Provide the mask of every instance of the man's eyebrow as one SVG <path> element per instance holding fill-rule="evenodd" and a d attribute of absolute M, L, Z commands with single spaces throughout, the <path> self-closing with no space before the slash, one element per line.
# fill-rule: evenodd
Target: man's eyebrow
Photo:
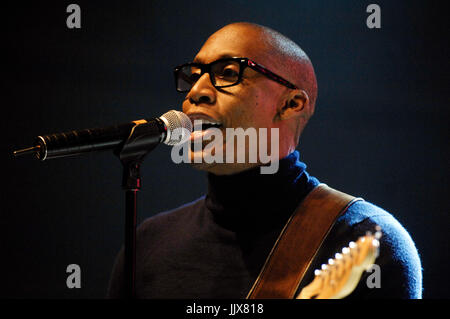
<path fill-rule="evenodd" d="M 228 53 L 224 53 L 220 55 L 212 61 L 211 62 L 215 61 L 220 59 L 229 58 L 239 57 L 239 55 Z M 197 58 L 197 57 L 192 61 L 195 63 L 200 63 L 204 64 L 205 63 L 203 59 L 201 58 Z"/>

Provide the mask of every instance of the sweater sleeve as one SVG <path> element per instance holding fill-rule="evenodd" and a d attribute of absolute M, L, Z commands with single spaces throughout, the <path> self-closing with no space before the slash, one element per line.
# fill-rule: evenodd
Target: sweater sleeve
<path fill-rule="evenodd" d="M 368 271 L 363 273 L 358 285 L 352 293 L 345 298 L 350 299 L 420 299 L 422 295 L 422 270 L 419 255 L 412 238 L 406 230 L 392 215 L 380 208 L 368 202 L 360 201 L 353 204 L 344 215 L 339 218 L 311 264 L 301 283 L 299 291 L 314 279 L 314 270 L 318 269 L 337 253 L 342 251 L 342 248 L 348 246 L 349 241 L 355 241 L 369 231 L 373 233 L 377 225 L 381 227 L 382 235 L 380 240 L 379 255 L 375 261 L 375 266 Z"/>
<path fill-rule="evenodd" d="M 383 234 L 380 240 L 380 249 L 378 258 L 375 261 L 375 267 L 364 273 L 357 287 L 353 293 L 349 295 L 349 299 L 355 298 L 364 299 L 370 298 L 385 299 L 389 298 L 402 299 L 420 299 L 422 296 L 422 272 L 420 259 L 416 248 L 413 241 L 407 231 L 390 215 L 384 214 L 365 219 L 354 227 L 354 231 L 359 234 L 374 228 L 375 224 L 381 226 Z"/>

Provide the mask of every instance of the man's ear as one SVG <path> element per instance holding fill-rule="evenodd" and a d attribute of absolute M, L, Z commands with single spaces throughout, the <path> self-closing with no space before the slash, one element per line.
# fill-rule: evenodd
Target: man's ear
<path fill-rule="evenodd" d="M 290 92 L 286 97 L 283 103 L 278 110 L 278 116 L 281 120 L 285 120 L 294 117 L 304 117 L 308 120 L 310 113 L 310 100 L 308 94 L 303 90 L 299 89 L 295 89 Z"/>

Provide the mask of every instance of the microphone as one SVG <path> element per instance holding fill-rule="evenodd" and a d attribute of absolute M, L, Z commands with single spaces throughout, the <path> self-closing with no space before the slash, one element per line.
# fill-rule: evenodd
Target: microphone
<path fill-rule="evenodd" d="M 82 153 L 112 149 L 116 149 L 124 144 L 132 131 L 135 127 L 139 127 L 138 133 L 139 143 L 140 147 L 150 146 L 160 142 L 172 146 L 186 141 L 189 137 L 192 131 L 192 123 L 188 116 L 182 112 L 172 110 L 167 112 L 158 118 L 146 119 L 100 128 L 77 130 L 61 133 L 38 136 L 35 142 L 35 146 L 19 150 L 13 152 L 14 157 L 30 154 L 35 154 L 36 158 L 42 161 L 49 159 L 77 155 Z"/>

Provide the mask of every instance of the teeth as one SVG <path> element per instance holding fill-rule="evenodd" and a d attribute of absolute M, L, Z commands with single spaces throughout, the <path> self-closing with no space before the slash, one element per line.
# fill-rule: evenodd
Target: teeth
<path fill-rule="evenodd" d="M 199 124 L 201 125 L 206 124 L 217 125 L 221 125 L 221 123 L 219 122 L 215 122 L 203 119 L 199 120 L 201 119 L 196 119 L 195 121 L 194 119 L 194 124 Z"/>
<path fill-rule="evenodd" d="M 194 119 L 193 122 L 194 131 L 202 130 L 210 128 L 210 127 L 207 126 L 216 127 L 223 125 L 220 122 L 212 121 L 205 119 Z"/>

